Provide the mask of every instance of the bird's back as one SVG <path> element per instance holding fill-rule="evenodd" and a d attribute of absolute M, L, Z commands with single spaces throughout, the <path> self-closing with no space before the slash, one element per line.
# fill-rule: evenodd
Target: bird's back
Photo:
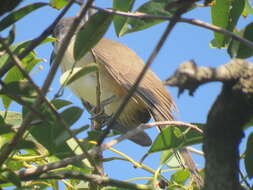
<path fill-rule="evenodd" d="M 103 66 L 108 72 L 112 78 L 120 84 L 124 89 L 129 90 L 134 83 L 139 74 L 143 68 L 144 64 L 141 58 L 135 54 L 135 52 L 130 49 L 126 46 L 115 41 L 109 39 L 103 38 L 99 42 L 95 47 L 94 52 L 98 59 L 102 60 Z M 160 79 L 149 69 L 138 87 L 134 97 L 142 101 L 148 108 L 155 120 L 173 120 L 173 111 L 175 107 L 172 98 L 167 90 L 163 85 Z"/>

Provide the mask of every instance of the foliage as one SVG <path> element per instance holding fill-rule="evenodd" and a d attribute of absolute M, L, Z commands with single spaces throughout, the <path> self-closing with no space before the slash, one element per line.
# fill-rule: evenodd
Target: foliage
<path fill-rule="evenodd" d="M 150 173 L 150 177 L 145 185 L 137 184 L 134 188 L 131 183 L 122 181 L 118 182 L 112 181 L 110 185 L 96 185 L 95 175 L 93 177 L 88 176 L 96 173 L 92 161 L 101 162 L 98 158 L 77 159 L 69 164 L 63 165 L 60 169 L 39 175 L 25 177 L 21 175 L 20 170 L 41 166 L 55 162 L 59 163 L 63 159 L 67 160 L 77 155 L 89 153 L 95 149 L 95 138 L 100 132 L 95 131 L 89 132 L 86 138 L 77 140 L 77 136 L 88 129 L 88 125 L 73 127 L 83 113 L 84 108 L 78 107 L 68 100 L 56 98 L 44 98 L 35 108 L 33 107 L 40 96 L 41 85 L 38 89 L 17 67 L 13 65 L 13 60 L 1 42 L 0 49 L 0 71 L 6 64 L 12 64 L 12 68 L 2 74 L 0 81 L 1 86 L 0 93 L 1 99 L 4 109 L 0 113 L 0 155 L 4 153 L 5 149 L 16 136 L 21 127 L 32 113 L 32 117 L 22 138 L 18 140 L 17 146 L 13 147 L 11 152 L 1 166 L 0 179 L 0 188 L 16 187 L 16 189 L 46 189 L 50 187 L 54 189 L 61 189 L 58 185 L 59 180 L 65 184 L 66 189 L 86 189 L 94 187 L 98 189 L 119 190 L 136 188 L 137 189 L 176 189 L 199 189 L 190 177 L 190 171 L 182 168 L 180 157 L 175 155 L 174 151 L 182 147 L 189 146 L 202 143 L 203 139 L 202 134 L 188 128 L 177 126 L 169 126 L 161 131 L 148 151 L 146 156 L 156 152 L 161 152 L 160 165 L 154 170 L 143 164 L 135 161 L 128 156 L 118 151 L 111 149 L 121 157 L 114 159 L 124 160 Z M 141 19 L 110 14 L 102 11 L 95 13 L 77 35 L 73 54 L 76 61 L 80 60 L 103 36 L 113 22 L 117 37 L 143 30 L 166 21 L 161 19 L 149 18 Z M 242 29 L 237 28 L 239 20 L 253 14 L 253 10 L 249 0 L 217 0 L 206 4 L 211 7 L 210 14 L 212 18 L 212 24 L 238 35 L 253 42 L 253 22 L 249 23 Z M 14 34 L 19 32 L 14 26 L 22 18 L 45 6 L 57 9 L 63 9 L 69 1 L 63 0 L 50 0 L 49 3 L 36 3 L 20 6 L 12 10 L 20 1 L 7 5 L 8 9 L 0 10 L 0 14 L 7 14 L 0 21 L 0 31 L 10 32 L 6 38 L 1 38 L 11 51 L 13 55 L 19 56 L 33 43 L 31 39 L 22 42 L 16 43 Z M 148 14 L 158 17 L 172 17 L 177 10 L 177 5 L 168 10 L 164 9 L 173 0 L 150 0 L 136 8 L 133 0 L 113 0 L 112 9 L 132 13 Z M 253 54 L 253 50 L 242 42 L 218 32 L 214 32 L 214 38 L 211 43 L 212 48 L 226 48 L 229 55 L 234 58 L 250 58 Z M 98 66 L 94 63 L 80 69 L 73 69 L 73 72 L 61 78 L 63 87 L 68 85 L 86 74 L 98 71 Z M 43 59 L 37 57 L 35 48 L 20 60 L 21 66 L 29 75 Z M 253 174 L 252 161 L 253 154 L 252 150 L 253 140 L 251 133 L 244 156 L 247 177 L 252 178 Z M 80 172 L 85 178 L 67 176 L 65 180 L 53 176 L 60 172 Z M 12 103 L 20 106 L 22 111 L 18 112 L 8 111 Z M 49 42 L 54 42 L 55 39 L 47 37 L 38 46 L 42 46 Z M 203 8 L 199 2 L 186 11 Z M 205 124 L 196 124 L 199 128 L 203 129 Z M 170 171 L 170 177 L 165 177 L 164 173 Z M 246 127 L 253 126 L 249 123 Z M 29 179 L 33 181 L 25 181 Z"/>

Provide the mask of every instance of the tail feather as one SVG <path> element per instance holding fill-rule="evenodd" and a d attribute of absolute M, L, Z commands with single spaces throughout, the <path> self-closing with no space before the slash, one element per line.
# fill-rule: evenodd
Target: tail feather
<path fill-rule="evenodd" d="M 130 140 L 137 144 L 141 145 L 142 146 L 150 146 L 152 143 L 152 141 L 150 137 L 143 131 L 144 132 L 140 132 L 128 139 Z M 115 123 L 117 124 L 114 124 L 113 128 L 123 134 L 124 134 L 130 130 L 132 129 L 126 128 L 126 127 L 122 125 L 117 122 Z"/>
<path fill-rule="evenodd" d="M 132 141 L 133 141 L 133 142 L 138 144 L 142 146 L 150 146 L 152 143 L 152 141 L 150 137 L 144 132 L 139 132 L 139 133 L 135 135 L 128 139 Z"/>

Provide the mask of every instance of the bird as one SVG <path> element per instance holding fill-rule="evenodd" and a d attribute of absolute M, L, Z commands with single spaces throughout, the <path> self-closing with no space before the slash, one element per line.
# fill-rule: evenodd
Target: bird
<path fill-rule="evenodd" d="M 122 44 L 111 39 L 103 38 L 87 53 L 79 60 L 75 61 L 73 53 L 76 33 L 72 38 L 64 55 L 61 64 L 61 69 L 63 73 L 67 72 L 75 68 L 81 68 L 90 63 L 97 63 L 99 67 L 98 71 L 100 80 L 101 101 L 105 101 L 113 97 L 114 97 L 110 103 L 105 105 L 104 111 L 107 116 L 110 116 L 115 113 L 120 105 L 135 82 L 138 76 L 141 72 L 144 66 L 144 62 L 133 50 Z M 123 111 L 117 119 L 112 128 L 123 134 L 137 127 L 141 124 L 146 123 L 152 118 L 156 121 L 170 121 L 174 120 L 174 112 L 177 108 L 169 92 L 157 75 L 150 69 L 148 69 L 139 85 Z M 96 106 L 97 100 L 96 91 L 97 83 L 97 76 L 95 72 L 93 72 L 83 76 L 72 82 L 69 86 L 76 96 L 94 106 Z M 54 44 L 54 54 L 56 54 L 64 38 L 75 18 L 76 17 L 68 17 L 61 20 L 55 27 L 53 35 L 57 40 Z M 184 161 L 186 167 L 188 167 L 192 174 L 193 179 L 199 187 L 203 186 L 203 181 L 193 160 L 187 149 L 183 147 L 178 150 Z M 128 139 L 141 146 L 150 146 L 152 141 L 148 134 L 143 131 L 138 133 Z M 85 22 L 83 22 L 79 28 L 79 31 L 83 26 Z"/>
<path fill-rule="evenodd" d="M 73 63 L 75 68 L 82 68 L 84 65 L 95 62 L 99 65 L 99 71 L 101 94 L 101 101 L 104 101 L 113 96 L 114 98 L 110 104 L 105 105 L 104 110 L 105 114 L 109 116 L 115 113 L 121 103 L 134 83 L 144 66 L 143 60 L 132 50 L 126 46 L 111 39 L 103 38 L 92 48 L 92 50 L 82 57 L 79 61 L 75 62 L 73 54 L 74 43 L 74 39 L 71 40 L 61 63 L 61 69 L 63 73 L 73 69 Z M 172 98 L 168 91 L 164 86 L 162 82 L 154 72 L 149 69 L 143 78 L 136 90 L 136 91 L 117 120 L 113 128 L 121 133 L 125 133 L 128 131 L 137 127 L 143 123 L 147 123 L 152 118 L 156 121 L 173 120 L 173 111 L 176 107 Z M 74 93 L 78 97 L 86 101 L 95 107 L 96 103 L 96 92 L 97 80 L 96 73 L 94 72 L 86 75 L 73 82 L 68 86 Z M 74 17 L 69 17 L 61 20 L 55 28 L 54 31 L 54 36 L 56 37 L 57 41 L 54 46 L 54 53 L 57 54 L 57 52 L 65 35 L 74 19 Z M 142 146 L 150 146 L 152 142 L 151 138 L 144 132 L 140 132 L 128 139 Z"/>

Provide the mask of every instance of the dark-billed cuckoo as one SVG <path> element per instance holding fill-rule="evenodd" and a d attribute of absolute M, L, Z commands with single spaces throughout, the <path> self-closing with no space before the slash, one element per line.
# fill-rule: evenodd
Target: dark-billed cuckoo
<path fill-rule="evenodd" d="M 61 64 L 61 68 L 63 73 L 72 69 L 75 62 L 75 68 L 82 67 L 87 64 L 96 62 L 99 66 L 99 70 L 101 97 L 101 101 L 106 100 L 114 96 L 112 102 L 104 107 L 104 111 L 107 116 L 114 114 L 138 76 L 144 66 L 142 59 L 135 54 L 135 52 L 128 48 L 128 47 L 110 39 L 103 38 L 92 48 L 92 52 L 89 52 L 76 63 L 73 56 L 74 35 L 66 51 Z M 135 128 L 141 124 L 149 121 L 152 115 L 155 121 L 173 120 L 173 116 L 172 113 L 175 105 L 169 93 L 162 83 L 160 79 L 149 69 L 139 85 L 136 91 L 119 117 L 113 127 L 121 133 L 125 133 L 130 130 Z M 96 92 L 97 82 L 97 77 L 95 72 L 83 76 L 72 83 L 69 86 L 74 93 L 80 98 L 90 103 L 91 105 L 96 106 L 97 100 Z M 63 39 L 72 24 L 74 17 L 70 17 L 61 20 L 54 30 L 54 35 L 57 39 L 55 46 L 54 53 L 56 54 Z M 200 187 L 203 183 L 201 178 L 199 177 L 197 169 L 189 154 L 185 148 L 181 148 L 180 152 L 184 159 L 186 165 L 192 173 L 195 180 Z M 150 137 L 144 132 L 141 132 L 130 138 L 131 141 L 143 146 L 148 146 L 152 144 Z"/>
<path fill-rule="evenodd" d="M 93 51 L 88 53 L 75 64 L 75 68 L 84 66 L 85 64 L 97 62 L 99 65 L 99 71 L 101 94 L 101 101 L 108 99 L 114 95 L 112 102 L 104 107 L 105 114 L 109 116 L 115 112 L 140 73 L 144 65 L 142 59 L 136 55 L 133 51 L 126 46 L 110 39 L 102 38 L 92 50 Z M 174 107 L 175 107 L 171 97 L 159 78 L 150 70 L 148 71 L 142 80 L 134 95 L 130 100 L 118 119 L 114 127 L 118 132 L 124 133 L 139 126 L 142 123 L 148 122 L 152 116 L 156 121 L 169 120 L 173 120 L 172 111 Z M 88 102 L 95 107 L 96 103 L 96 92 L 97 80 L 96 73 L 93 72 L 86 75 L 70 84 L 70 89 L 80 98 Z M 59 47 L 74 18 L 75 17 L 69 17 L 61 20 L 54 30 L 54 35 L 58 41 L 55 45 L 55 51 L 56 55 Z M 75 61 L 73 57 L 73 53 L 74 39 L 72 39 L 66 51 L 61 64 L 62 73 L 72 69 Z M 145 132 L 140 132 L 129 139 L 142 146 L 149 146 L 152 142 L 149 136 Z"/>

